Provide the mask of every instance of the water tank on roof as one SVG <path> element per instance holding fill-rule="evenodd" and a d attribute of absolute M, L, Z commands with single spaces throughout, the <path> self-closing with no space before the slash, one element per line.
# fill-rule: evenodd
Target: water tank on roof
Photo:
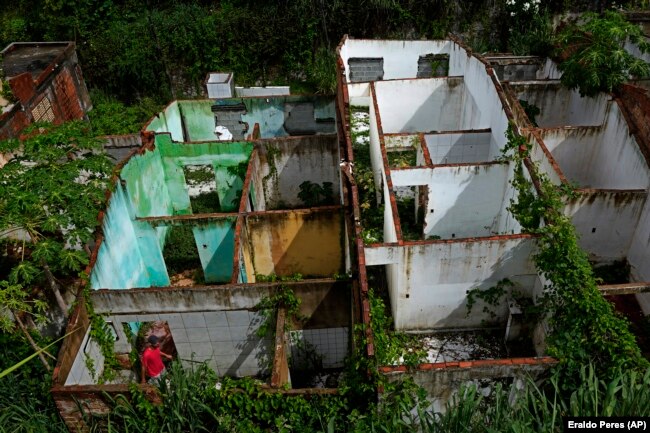
<path fill-rule="evenodd" d="M 210 98 L 232 98 L 234 95 L 234 83 L 233 74 L 228 72 L 209 72 L 206 77 L 205 83 L 209 99 Z"/>

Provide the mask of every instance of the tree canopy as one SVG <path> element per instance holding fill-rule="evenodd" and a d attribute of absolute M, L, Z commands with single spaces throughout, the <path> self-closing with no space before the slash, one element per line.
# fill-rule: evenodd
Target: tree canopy
<path fill-rule="evenodd" d="M 641 29 L 637 26 L 625 20 L 623 15 L 614 11 L 607 11 L 601 16 L 594 14 L 585 14 L 586 22 L 582 24 L 571 24 L 564 27 L 557 35 L 558 55 L 562 61 L 559 65 L 559 69 L 563 72 L 561 79 L 562 83 L 572 89 L 578 89 L 582 96 L 594 96 L 601 91 L 610 92 L 632 77 L 645 77 L 650 75 L 650 65 L 644 61 L 633 56 L 625 49 L 625 45 L 628 41 L 637 45 L 642 52 L 650 52 L 650 44 L 646 42 Z"/>
<path fill-rule="evenodd" d="M 8 275 L 1 275 L 0 299 L 16 312 L 20 311 L 32 314 L 39 318 L 43 306 L 32 301 L 32 286 L 42 287 L 47 284 L 56 298 L 58 304 L 65 312 L 68 308 L 59 291 L 59 278 L 71 275 L 75 276 L 88 262 L 88 256 L 83 247 L 89 242 L 98 223 L 97 216 L 104 199 L 112 165 L 101 149 L 101 142 L 91 135 L 88 124 L 81 122 L 72 122 L 60 125 L 37 124 L 24 131 L 24 140 L 12 139 L 0 142 L 0 153 L 11 155 L 7 164 L 0 168 L 0 232 L 8 243 L 12 244 Z M 5 329 L 12 323 L 7 320 L 0 322 L 0 326 Z"/>

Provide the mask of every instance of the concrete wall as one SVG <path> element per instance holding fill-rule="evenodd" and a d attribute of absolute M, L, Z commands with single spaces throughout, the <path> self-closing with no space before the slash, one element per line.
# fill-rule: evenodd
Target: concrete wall
<path fill-rule="evenodd" d="M 632 238 L 632 242 L 628 253 L 627 258 L 631 266 L 631 280 L 641 282 L 650 281 L 650 218 L 647 216 L 650 215 L 650 200 L 646 200 L 645 206 L 642 211 L 642 216 L 639 220 L 636 229 Z M 636 296 L 643 311 L 646 315 L 650 314 L 650 294 L 644 293 Z"/>
<path fill-rule="evenodd" d="M 266 141 L 259 146 L 260 167 L 255 177 L 262 177 L 263 188 L 259 192 L 264 195 L 265 209 L 292 208 L 306 207 L 304 203 L 298 196 L 300 189 L 300 184 L 306 181 L 321 185 L 325 182 L 331 182 L 333 192 L 331 205 L 340 203 L 339 160 L 338 142 L 336 135 L 319 135 L 308 137 L 275 139 Z"/>
<path fill-rule="evenodd" d="M 231 170 L 241 163 L 247 162 L 253 150 L 253 144 L 244 142 L 216 142 L 198 143 L 187 145 L 172 143 L 168 135 L 156 135 L 156 147 L 160 150 L 166 183 L 171 198 L 174 215 L 182 215 L 191 213 L 189 193 L 183 169 L 187 165 L 209 165 L 213 167 L 216 179 L 216 188 L 222 212 L 228 212 L 237 211 L 239 204 L 237 198 L 243 186 L 243 179 Z"/>
<path fill-rule="evenodd" d="M 271 296 L 280 284 L 233 285 L 216 287 L 115 291 L 93 291 L 92 301 L 98 313 L 106 313 L 118 330 L 122 328 L 122 323 L 139 322 L 167 321 L 180 359 L 186 362 L 192 359 L 200 362 L 204 361 L 220 375 L 245 376 L 260 374 L 270 367 L 273 354 L 272 341 L 267 337 L 258 336 L 257 331 L 263 319 L 256 306 L 263 298 Z M 330 342 L 329 336 L 333 329 L 350 328 L 351 296 L 349 283 L 331 280 L 312 281 L 286 282 L 281 285 L 290 287 L 301 301 L 299 313 L 304 319 L 294 329 L 303 329 L 309 337 L 327 335 L 327 344 L 319 343 L 323 349 L 336 348 L 331 354 L 326 354 L 328 360 L 335 362 L 340 360 L 337 353 L 344 349 L 347 354 L 347 342 L 333 334 Z"/>
<path fill-rule="evenodd" d="M 501 222 L 508 214 L 503 212 L 506 189 L 508 185 L 509 164 L 490 164 L 488 165 L 447 167 L 441 166 L 433 168 L 391 170 L 391 175 L 394 187 L 418 185 L 427 185 L 429 193 L 425 219 L 424 236 L 439 236 L 443 239 L 498 235 L 501 228 L 508 233 L 516 227 L 508 227 Z"/>
<path fill-rule="evenodd" d="M 492 134 L 489 132 L 466 132 L 435 134 L 425 134 L 424 138 L 430 154 L 433 164 L 445 164 L 464 163 L 485 162 L 489 161 Z"/>
<path fill-rule="evenodd" d="M 290 361 L 293 367 L 307 364 L 312 361 L 306 356 L 305 348 L 310 349 L 314 349 L 315 354 L 322 358 L 322 368 L 340 368 L 344 366 L 344 362 L 349 353 L 349 327 L 339 327 L 335 328 L 304 329 L 288 331 L 290 335 L 289 340 L 291 357 Z"/>
<path fill-rule="evenodd" d="M 249 163 L 249 167 L 251 175 L 248 189 L 249 199 L 246 209 L 248 211 L 262 211 L 266 210 L 266 200 L 264 190 L 264 182 L 259 154 L 259 153 L 256 149 L 251 156 Z"/>
<path fill-rule="evenodd" d="M 569 180 L 587 188 L 620 189 L 646 189 L 650 183 L 650 171 L 635 139 L 630 133 L 628 126 L 617 104 L 609 104 L 608 114 L 606 124 L 599 128 L 578 128 L 541 130 L 544 142 Z"/>
<path fill-rule="evenodd" d="M 265 214 L 255 214 L 247 216 L 245 222 L 248 236 L 250 259 L 254 265 L 254 274 L 288 276 L 299 273 L 304 276 L 325 277 L 344 272 L 343 225 L 341 209 L 335 208 L 322 208 L 318 210 L 278 211 Z"/>
<path fill-rule="evenodd" d="M 548 81 L 544 82 L 514 82 L 510 84 L 517 94 L 518 99 L 527 101 L 540 109 L 540 114 L 535 117 L 539 127 L 578 126 L 595 126 L 603 124 L 608 108 L 608 95 L 604 93 L 592 98 L 586 97 L 581 97 L 578 91 L 566 89 L 557 81 Z"/>
<path fill-rule="evenodd" d="M 112 195 L 103 221 L 102 228 L 104 239 L 99 249 L 97 260 L 91 274 L 91 287 L 96 288 L 120 289 L 138 287 L 148 287 L 152 285 L 152 280 L 157 282 L 166 275 L 154 275 L 153 280 L 147 269 L 147 264 L 140 248 L 138 236 L 131 218 L 132 213 L 130 201 L 121 184 L 118 183 Z"/>
<path fill-rule="evenodd" d="M 222 211 L 237 210 L 239 206 L 238 196 L 244 181 L 229 169 L 247 161 L 251 154 L 253 145 L 249 143 L 206 143 L 183 145 L 172 142 L 169 134 L 156 135 L 156 147 L 132 158 L 122 169 L 120 176 L 126 186 L 118 182 L 113 193 L 102 225 L 104 237 L 91 277 L 92 288 L 130 289 L 136 287 L 167 286 L 170 282 L 162 253 L 169 227 L 174 221 L 158 221 L 155 225 L 148 221 L 137 220 L 137 218 L 168 216 L 190 213 L 188 188 L 182 168 L 186 165 L 210 164 L 214 169 Z M 193 232 L 203 269 L 206 282 L 227 282 L 231 281 L 234 246 L 234 218 L 199 223 L 187 221 L 182 223 L 193 225 Z"/>
<path fill-rule="evenodd" d="M 445 328 L 476 328 L 505 323 L 507 316 L 507 305 L 504 301 L 496 311 L 496 318 L 484 312 L 482 301 L 477 301 L 468 317 L 466 307 L 467 291 L 476 287 L 484 289 L 494 286 L 501 279 L 508 278 L 517 284 L 517 290 L 531 294 L 538 276 L 530 255 L 534 252 L 534 239 L 524 235 L 515 235 L 463 241 L 441 241 L 423 242 L 401 246 L 388 246 L 366 247 L 365 252 L 367 266 L 391 264 L 394 281 L 388 280 L 395 328 L 404 331 L 422 331 Z"/>
<path fill-rule="evenodd" d="M 203 271 L 205 283 L 229 282 L 231 281 L 233 270 L 235 218 L 215 220 L 195 226 L 192 229 Z"/>
<path fill-rule="evenodd" d="M 257 336 L 257 330 L 264 319 L 258 312 L 243 310 L 200 311 L 196 312 L 132 314 L 114 314 L 108 317 L 120 330 L 125 323 L 144 323 L 164 320 L 168 325 L 180 360 L 187 366 L 191 366 L 192 362 L 204 362 L 221 376 L 241 377 L 262 374 L 268 370 L 273 352 L 271 338 Z"/>
<path fill-rule="evenodd" d="M 117 163 L 123 160 L 131 154 L 135 150 L 141 147 L 142 143 L 141 137 L 139 133 L 133 133 L 135 134 L 116 135 L 102 136 L 101 139 L 105 140 L 103 147 L 107 154 L 110 156 L 114 163 Z"/>
<path fill-rule="evenodd" d="M 173 101 L 161 112 L 154 116 L 144 128 L 147 131 L 151 131 L 160 133 L 169 132 L 173 140 L 177 142 L 181 142 L 186 141 L 183 130 L 179 105 L 178 101 Z"/>
<path fill-rule="evenodd" d="M 461 129 L 472 129 L 480 126 L 467 124 L 472 114 L 466 114 L 465 109 L 472 106 L 471 95 L 466 94 L 463 78 L 437 78 L 413 80 L 403 80 L 380 82 L 375 83 L 377 101 L 382 120 L 383 133 L 427 132 L 432 131 L 445 131 Z"/>
<path fill-rule="evenodd" d="M 453 42 L 440 40 L 436 41 L 397 41 L 383 40 L 351 39 L 347 38 L 339 50 L 346 69 L 346 78 L 348 82 L 352 81 L 350 75 L 349 58 L 383 58 L 383 80 L 409 78 L 416 78 L 418 70 L 418 60 L 420 56 L 431 54 L 449 54 Z M 451 68 L 448 75 L 459 75 L 459 71 Z"/>
<path fill-rule="evenodd" d="M 146 131 L 163 132 L 170 132 L 174 142 L 201 141 L 213 141 L 217 139 L 214 130 L 216 125 L 213 107 L 224 114 L 223 109 L 237 108 L 237 117 L 227 124 L 237 129 L 241 126 L 240 134 L 245 137 L 252 133 L 255 125 L 259 123 L 261 138 L 272 138 L 281 136 L 323 133 L 335 133 L 335 109 L 332 97 L 316 96 L 278 96 L 266 98 L 237 98 L 213 100 L 195 100 L 175 101 L 154 117 L 145 127 Z M 300 128 L 301 134 L 292 134 L 291 126 Z M 310 110 L 304 111 L 306 105 L 310 106 Z"/>
<path fill-rule="evenodd" d="M 591 258 L 598 261 L 608 262 L 625 258 L 633 240 L 636 227 L 640 220 L 647 197 L 647 192 L 607 191 L 595 191 L 582 194 L 575 198 L 568 198 L 564 213 L 570 217 L 579 235 L 579 242 L 581 247 L 590 254 Z"/>
<path fill-rule="evenodd" d="M 410 379 L 425 390 L 428 398 L 431 402 L 433 410 L 437 412 L 444 412 L 447 404 L 453 403 L 453 398 L 458 392 L 462 385 L 475 385 L 480 393 L 486 393 L 489 397 L 497 382 L 509 382 L 513 380 L 523 381 L 530 378 L 534 380 L 557 362 L 553 358 L 543 357 L 541 358 L 516 358 L 428 364 L 422 364 L 413 369 L 409 370 L 404 366 L 386 367 L 380 367 L 380 372 L 385 375 L 390 382 L 399 382 Z"/>
<path fill-rule="evenodd" d="M 259 124 L 261 138 L 272 138 L 290 135 L 331 134 L 336 132 L 334 123 L 335 115 L 334 100 L 330 97 L 314 96 L 283 96 L 285 97 L 262 98 L 241 98 L 246 108 L 246 114 L 242 116 L 242 121 L 248 124 L 248 133 L 251 133 L 255 124 Z"/>
<path fill-rule="evenodd" d="M 65 385 L 81 385 L 96 384 L 104 369 L 104 359 L 99 346 L 95 341 L 90 338 L 90 328 L 88 328 L 81 344 L 80 350 L 78 351 L 68 375 L 65 381 Z M 89 359 L 94 369 L 94 372 L 89 369 L 87 359 Z"/>
<path fill-rule="evenodd" d="M 491 64 L 500 81 L 525 81 L 537 79 L 543 69 L 544 63 L 544 58 L 529 56 L 514 56 L 502 55 L 500 56 L 486 56 L 485 59 Z"/>
<path fill-rule="evenodd" d="M 349 80 L 351 82 L 365 82 L 382 80 L 384 75 L 383 58 L 354 57 L 347 60 Z"/>

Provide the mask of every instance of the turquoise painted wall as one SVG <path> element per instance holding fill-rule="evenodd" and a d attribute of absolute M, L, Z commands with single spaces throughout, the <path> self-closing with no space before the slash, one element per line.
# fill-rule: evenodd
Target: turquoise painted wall
<path fill-rule="evenodd" d="M 163 274 L 157 272 L 152 280 L 150 274 L 151 264 L 146 262 L 154 255 L 150 250 L 142 254 L 142 246 L 146 248 L 149 243 L 142 241 L 145 237 L 141 228 L 136 229 L 133 223 L 133 210 L 129 199 L 123 187 L 119 182 L 111 197 L 102 228 L 104 235 L 104 239 L 100 247 L 96 263 L 91 274 L 91 288 L 121 289 L 141 287 L 149 287 L 153 285 L 168 285 L 169 281 L 165 269 Z M 153 229 L 149 228 L 154 234 L 154 244 L 158 246 L 158 239 Z M 160 251 L 160 247 L 156 246 L 154 250 Z"/>
<path fill-rule="evenodd" d="M 156 148 L 152 151 L 148 151 L 141 155 L 136 155 L 130 159 L 121 171 L 120 178 L 126 182 L 128 194 L 137 217 L 146 217 L 171 215 L 173 211 L 172 203 L 166 181 L 165 174 L 159 149 Z"/>
<path fill-rule="evenodd" d="M 204 275 L 206 283 L 230 282 L 233 273 L 234 251 L 234 237 L 236 218 L 229 218 L 193 226 L 193 232 L 202 266 L 204 270 Z"/>
<path fill-rule="evenodd" d="M 169 135 L 157 135 L 154 149 L 133 157 L 123 168 L 120 174 L 122 182 L 118 182 L 111 198 L 102 229 L 105 237 L 98 254 L 98 258 L 91 275 L 91 288 L 128 289 L 137 287 L 168 286 L 170 282 L 163 256 L 163 250 L 169 227 L 162 225 L 152 226 L 150 222 L 136 220 L 136 217 L 167 216 L 190 213 L 190 204 L 182 166 L 208 164 L 214 167 L 218 193 L 223 212 L 236 211 L 239 204 L 235 199 L 243 188 L 243 181 L 236 173 L 229 169 L 249 160 L 253 147 L 251 143 L 214 142 L 189 145 L 174 143 Z M 226 219 L 193 225 L 193 232 L 206 282 L 227 282 L 231 280 L 233 263 L 235 218 Z"/>
<path fill-rule="evenodd" d="M 249 127 L 247 134 L 252 133 L 255 123 L 259 124 L 262 138 L 272 138 L 289 135 L 284 128 L 286 103 L 312 102 L 314 106 L 314 119 L 319 120 L 333 120 L 335 116 L 335 105 L 332 97 L 294 95 L 290 96 L 267 98 L 236 98 L 213 100 L 174 101 L 150 123 L 146 130 L 157 132 L 171 132 L 172 139 L 177 142 L 200 141 L 210 141 L 215 139 L 214 129 L 215 127 L 214 114 L 211 109 L 214 104 L 222 105 L 245 104 L 247 113 L 242 116 L 242 121 L 248 123 Z M 335 133 L 333 123 L 329 130 L 325 129 L 318 132 Z M 188 136 L 184 138 L 183 123 Z"/>

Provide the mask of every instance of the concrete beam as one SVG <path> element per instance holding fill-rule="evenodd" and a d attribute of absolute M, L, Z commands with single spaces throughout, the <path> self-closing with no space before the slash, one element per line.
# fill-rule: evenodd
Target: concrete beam
<path fill-rule="evenodd" d="M 99 314 L 133 314 L 164 313 L 252 309 L 263 297 L 271 295 L 271 287 L 267 285 L 256 285 L 246 288 L 241 285 L 235 286 L 222 286 L 179 288 L 170 287 L 122 290 L 114 290 L 104 289 L 92 291 L 90 296 L 95 312 Z"/>
<path fill-rule="evenodd" d="M 302 301 L 299 312 L 304 316 L 311 317 L 311 321 L 325 320 L 322 316 L 333 319 L 349 313 L 349 282 L 330 279 L 311 279 L 297 282 L 283 282 L 191 287 L 170 287 L 121 290 L 100 289 L 91 291 L 90 298 L 96 313 L 119 315 L 197 312 L 254 309 L 261 299 L 271 295 L 282 286 L 290 287 Z M 322 313 L 313 318 L 317 310 Z M 346 318 L 340 318 L 338 322 L 344 322 Z M 312 326 L 318 326 L 315 321 Z"/>
<path fill-rule="evenodd" d="M 603 295 L 628 295 L 633 294 L 650 292 L 650 282 L 638 282 L 634 283 L 619 284 L 605 285 L 599 285 L 598 288 Z"/>

